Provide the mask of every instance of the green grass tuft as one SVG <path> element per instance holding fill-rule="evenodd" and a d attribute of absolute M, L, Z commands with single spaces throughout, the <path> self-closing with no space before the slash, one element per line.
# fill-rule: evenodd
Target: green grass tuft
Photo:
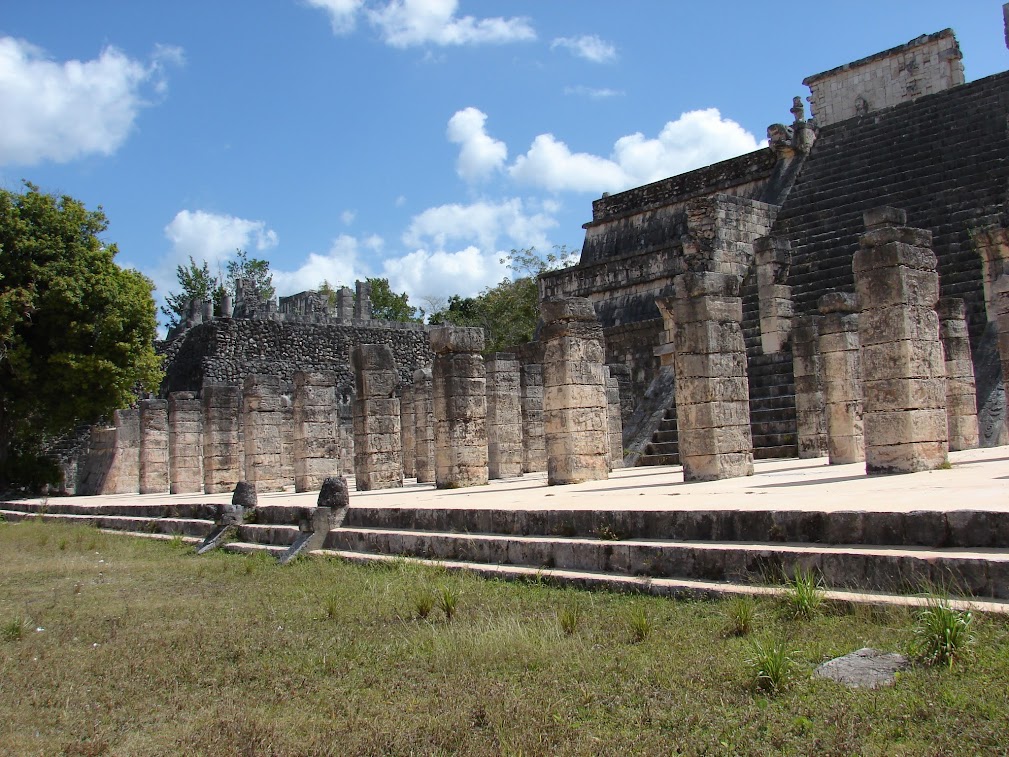
<path fill-rule="evenodd" d="M 822 578 L 812 570 L 805 570 L 801 568 L 796 568 L 793 577 L 786 582 L 786 591 L 784 595 L 784 600 L 793 617 L 809 620 L 819 612 L 825 600 L 822 582 Z"/>
<path fill-rule="evenodd" d="M 756 615 L 756 603 L 752 596 L 746 595 L 737 595 L 725 601 L 725 620 L 724 635 L 729 637 L 749 635 L 753 629 L 754 620 Z"/>
<path fill-rule="evenodd" d="M 632 608 L 628 616 L 628 624 L 630 628 L 632 641 L 635 643 L 640 643 L 646 640 L 653 630 L 653 626 L 646 609 L 639 605 Z"/>
<path fill-rule="evenodd" d="M 451 621 L 456 614 L 459 600 L 459 594 L 457 590 L 448 586 L 443 586 L 440 590 L 437 596 L 438 605 L 444 614 L 447 621 Z"/>
<path fill-rule="evenodd" d="M 943 665 L 952 670 L 954 662 L 962 658 L 974 641 L 975 636 L 972 629 L 973 617 L 971 611 L 960 611 L 951 607 L 948 598 L 933 595 L 928 598 L 926 606 L 916 614 L 916 618 L 912 648 L 916 657 L 927 665 Z"/>
<path fill-rule="evenodd" d="M 789 652 L 783 639 L 765 639 L 763 640 L 753 640 L 750 644 L 750 657 L 745 661 L 751 670 L 752 682 L 757 689 L 770 693 L 778 693 L 784 690 L 795 676 L 797 667 L 793 656 L 795 652 Z"/>
<path fill-rule="evenodd" d="M 581 614 L 579 606 L 575 603 L 569 603 L 562 607 L 557 612 L 557 619 L 562 633 L 567 636 L 571 636 L 577 631 Z"/>

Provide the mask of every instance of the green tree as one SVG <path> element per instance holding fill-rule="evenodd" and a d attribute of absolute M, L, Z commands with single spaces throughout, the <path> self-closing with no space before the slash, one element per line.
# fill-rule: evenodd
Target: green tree
<path fill-rule="evenodd" d="M 236 249 L 236 260 L 228 261 L 226 268 L 227 273 L 226 286 L 230 294 L 235 295 L 236 291 L 236 280 L 245 279 L 250 281 L 254 295 L 261 302 L 267 302 L 275 296 L 275 289 L 272 283 L 272 274 L 269 261 L 256 258 L 249 258 L 245 250 Z"/>
<path fill-rule="evenodd" d="M 371 286 L 371 292 L 372 314 L 374 319 L 402 322 L 423 322 L 424 311 L 410 305 L 407 293 L 396 294 L 392 290 L 387 278 L 369 278 L 365 279 Z"/>
<path fill-rule="evenodd" d="M 22 194 L 0 189 L 0 339 L 3 345 L 0 355 L 0 480 L 17 480 L 20 468 L 36 454 L 44 435 L 64 433 L 80 422 L 91 422 L 133 402 L 137 387 L 153 390 L 161 379 L 160 360 L 154 350 L 156 315 L 151 281 L 135 270 L 120 268 L 115 262 L 117 247 L 100 240 L 109 223 L 101 209 L 90 211 L 80 202 L 68 196 L 57 197 L 41 192 L 27 181 Z"/>
<path fill-rule="evenodd" d="M 179 293 L 168 293 L 165 298 L 166 304 L 161 307 L 161 312 L 168 317 L 168 328 L 172 329 L 185 319 L 188 313 L 189 302 L 194 299 L 201 303 L 207 300 L 213 300 L 216 309 L 220 307 L 223 287 L 210 272 L 208 264 L 205 260 L 200 266 L 190 255 L 188 265 L 177 266 L 177 279 L 181 288 Z"/>

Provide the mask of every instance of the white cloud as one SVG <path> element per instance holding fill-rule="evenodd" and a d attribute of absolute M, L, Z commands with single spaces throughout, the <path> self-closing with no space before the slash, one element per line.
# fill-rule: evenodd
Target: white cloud
<path fill-rule="evenodd" d="M 595 63 L 607 63 L 615 61 L 617 57 L 616 48 L 596 35 L 584 35 L 576 37 L 562 37 L 554 39 L 551 44 L 551 49 L 563 48 L 567 50 L 576 56 Z"/>
<path fill-rule="evenodd" d="M 357 212 L 353 210 L 348 209 L 341 212 L 340 216 L 341 220 L 344 225 L 351 225 L 356 218 Z"/>
<path fill-rule="evenodd" d="M 333 32 L 339 36 L 350 32 L 355 28 L 357 15 L 363 6 L 365 0 L 305 0 L 308 5 L 326 11 L 330 18 Z"/>
<path fill-rule="evenodd" d="M 733 120 L 723 119 L 717 108 L 685 112 L 676 121 L 668 121 L 656 138 L 647 138 L 638 133 L 618 138 L 609 159 L 586 153 L 572 153 L 566 144 L 548 133 L 536 137 L 527 153 L 518 157 L 508 170 L 514 180 L 556 191 L 584 191 L 588 192 L 617 191 L 655 181 L 758 149 L 761 145 L 755 137 Z"/>
<path fill-rule="evenodd" d="M 226 260 L 240 248 L 260 252 L 276 246 L 279 240 L 276 232 L 267 228 L 265 222 L 249 220 L 233 216 L 211 213 L 200 210 L 195 211 L 181 210 L 165 228 L 165 234 L 172 243 L 172 257 L 179 261 L 186 261 L 190 255 L 197 261 L 205 260 L 213 266 Z"/>
<path fill-rule="evenodd" d="M 141 109 L 153 103 L 145 99 L 145 89 L 151 88 L 155 94 L 163 94 L 167 87 L 165 66 L 184 62 L 182 49 L 169 46 L 157 46 L 149 62 L 136 61 L 113 47 L 107 47 L 94 60 L 57 62 L 48 58 L 43 50 L 23 40 L 3 36 L 0 40 L 0 165 L 32 165 L 44 161 L 65 162 L 90 154 L 110 155 L 120 147 L 129 135 Z"/>
<path fill-rule="evenodd" d="M 478 19 L 471 16 L 457 17 L 458 0 L 390 0 L 384 7 L 367 11 L 369 19 L 380 31 L 385 42 L 393 47 L 404 48 L 428 44 L 444 46 L 518 42 L 535 39 L 536 33 L 526 18 L 505 18 L 501 17 Z"/>
<path fill-rule="evenodd" d="M 475 246 L 468 246 L 462 250 L 450 251 L 420 249 L 400 257 L 383 261 L 383 276 L 389 279 L 391 288 L 395 291 L 406 291 L 414 304 L 422 304 L 426 298 L 441 298 L 456 294 L 464 297 L 473 296 L 486 287 L 494 285 L 507 276 L 509 270 L 499 261 L 503 253 L 495 251 L 483 251 Z"/>
<path fill-rule="evenodd" d="M 466 181 L 474 182 L 488 178 L 493 172 L 502 168 L 507 158 L 507 148 L 505 144 L 489 136 L 485 130 L 486 114 L 473 107 L 469 107 L 455 113 L 448 122 L 447 135 L 450 142 L 461 145 L 456 167 L 458 175 Z"/>
<path fill-rule="evenodd" d="M 324 254 L 310 253 L 303 264 L 294 271 L 273 270 L 273 283 L 279 294 L 284 296 L 312 289 L 317 289 L 324 280 L 334 286 L 341 285 L 353 287 L 356 280 L 363 280 L 369 276 L 373 275 L 359 259 L 360 242 L 353 236 L 341 234 L 333 241 L 329 251 Z"/>
<path fill-rule="evenodd" d="M 595 88 L 579 85 L 580 86 L 565 87 L 564 92 L 565 95 L 585 96 L 594 99 L 601 99 L 621 96 L 625 95 L 624 91 L 607 88 Z"/>
<path fill-rule="evenodd" d="M 509 247 L 549 247 L 546 231 L 558 225 L 553 216 L 558 207 L 551 203 L 529 213 L 521 199 L 513 198 L 496 203 L 482 201 L 467 205 L 451 204 L 430 208 L 413 218 L 402 239 L 407 247 L 443 249 L 455 245 L 474 245 L 484 252 L 497 250 L 502 243 Z"/>

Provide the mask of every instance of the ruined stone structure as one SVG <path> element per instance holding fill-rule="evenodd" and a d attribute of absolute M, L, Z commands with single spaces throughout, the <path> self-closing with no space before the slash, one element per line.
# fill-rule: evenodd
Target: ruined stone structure
<path fill-rule="evenodd" d="M 400 411 L 402 438 L 402 456 L 404 476 L 413 479 L 416 475 L 416 426 L 414 392 L 412 386 L 408 385 L 402 388 L 400 392 Z"/>
<path fill-rule="evenodd" d="M 523 473 L 545 471 L 547 466 L 543 412 L 543 372 L 541 363 L 522 363 L 520 374 L 521 396 L 521 414 L 523 430 Z"/>
<path fill-rule="evenodd" d="M 167 400 L 142 400 L 139 406 L 140 444 L 139 457 L 139 493 L 159 493 L 168 492 L 170 487 L 169 481 L 168 406 Z"/>
<path fill-rule="evenodd" d="M 299 372 L 294 375 L 294 397 L 293 404 L 294 426 L 294 480 L 296 492 L 319 490 L 326 478 L 337 476 L 349 471 L 352 466 L 346 463 L 340 441 L 340 399 L 337 392 L 336 375 L 331 372 Z"/>
<path fill-rule="evenodd" d="M 976 406 L 976 388 L 963 300 L 956 298 L 948 298 L 940 301 L 937 311 L 940 324 L 940 334 L 945 360 L 945 373 L 947 424 L 950 452 L 978 447 L 978 426 Z"/>
<path fill-rule="evenodd" d="M 403 486 L 402 445 L 399 399 L 393 396 L 398 378 L 398 374 L 392 351 L 387 345 L 358 345 L 352 352 L 357 397 L 354 401 L 354 472 L 358 489 L 363 491 Z"/>
<path fill-rule="evenodd" d="M 259 492 L 282 491 L 287 481 L 282 465 L 284 428 L 283 407 L 280 392 L 280 379 L 274 376 L 252 375 L 246 378 L 242 392 L 243 408 L 242 426 L 244 433 L 244 480 L 248 482 Z"/>
<path fill-rule="evenodd" d="M 484 346 L 483 329 L 443 326 L 431 330 L 431 348 L 435 355 L 432 374 L 435 458 L 435 480 L 437 488 L 457 488 L 486 484 L 488 480 L 486 381 L 484 361 L 480 353 Z"/>
<path fill-rule="evenodd" d="M 169 425 L 168 444 L 170 479 L 170 490 L 171 494 L 198 493 L 203 491 L 203 423 L 202 404 L 194 392 L 176 392 L 169 395 L 168 403 L 168 419 Z"/>
<path fill-rule="evenodd" d="M 79 481 L 76 488 L 77 494 L 90 495 L 128 493 L 137 492 L 140 470 L 140 435 L 139 414 L 137 410 L 118 410 L 114 412 L 111 425 L 97 425 L 92 427 L 90 437 L 90 454 L 79 472 Z"/>
<path fill-rule="evenodd" d="M 202 391 L 203 413 L 203 452 L 204 492 L 209 493 L 231 492 L 242 477 L 244 470 L 244 450 L 240 446 L 242 397 L 241 386 L 225 384 L 206 384 Z"/>
<path fill-rule="evenodd" d="M 859 333 L 859 320 L 856 296 L 846 293 L 831 293 L 819 298 L 819 309 L 822 316 L 818 322 L 819 337 L 818 351 L 822 376 L 822 390 L 826 422 L 828 455 L 830 464 L 847 464 L 865 460 L 863 417 L 863 393 Z"/>
<path fill-rule="evenodd" d="M 523 472 L 523 433 L 521 409 L 520 365 L 515 355 L 506 353 L 496 353 L 488 356 L 485 364 L 486 376 L 487 406 L 488 472 L 490 479 L 520 476 Z"/>
<path fill-rule="evenodd" d="M 415 477 L 419 483 L 430 483 L 435 481 L 434 403 L 432 369 L 425 368 L 415 371 L 413 379 L 414 412 L 415 432 L 414 436 L 415 454 Z"/>

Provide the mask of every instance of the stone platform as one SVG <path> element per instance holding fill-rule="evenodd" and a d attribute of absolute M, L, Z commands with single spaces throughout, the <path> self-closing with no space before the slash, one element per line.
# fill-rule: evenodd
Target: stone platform
<path fill-rule="evenodd" d="M 403 556 L 504 577 L 535 576 L 579 585 L 648 591 L 662 594 L 776 591 L 772 586 L 799 568 L 816 570 L 835 597 L 893 601 L 935 585 L 998 610 L 1009 609 L 1009 446 L 950 453 L 951 469 L 902 475 L 867 477 L 862 463 L 828 466 L 825 458 L 756 461 L 754 476 L 685 484 L 680 466 L 616 469 L 608 480 L 547 487 L 544 473 L 493 481 L 486 486 L 446 490 L 408 480 L 402 489 L 352 492 L 344 523 L 327 534 L 322 552 L 364 561 Z M 31 517 L 67 518 L 148 536 L 179 534 L 199 541 L 212 531 L 231 495 L 164 495 L 150 494 L 17 500 L 0 503 L 0 511 L 8 523 Z M 226 548 L 232 551 L 271 550 L 279 555 L 295 542 L 316 502 L 316 493 L 260 493 L 258 509 Z"/>

